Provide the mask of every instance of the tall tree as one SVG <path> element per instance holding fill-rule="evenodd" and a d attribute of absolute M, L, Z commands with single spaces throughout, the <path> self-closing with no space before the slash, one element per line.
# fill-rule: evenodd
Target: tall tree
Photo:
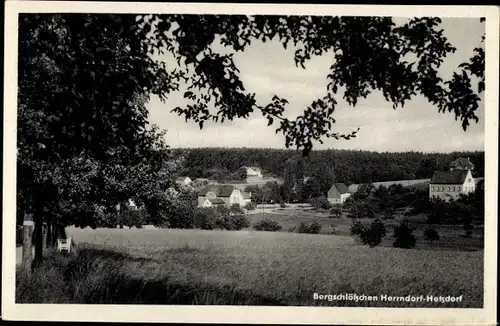
<path fill-rule="evenodd" d="M 42 222 L 94 226 L 97 206 L 110 209 L 136 195 L 138 182 L 145 175 L 149 176 L 148 181 L 166 180 L 160 176 L 170 156 L 158 128 L 148 128 L 146 103 L 151 92 L 163 94 L 171 89 L 163 66 L 150 60 L 142 44 L 144 33 L 134 28 L 134 16 L 74 14 L 21 14 L 19 25 L 18 153 L 18 204 L 27 213 L 33 214 L 35 222 L 35 234 L 40 235 Z M 36 236 L 35 260 L 42 260 L 41 236 Z"/>

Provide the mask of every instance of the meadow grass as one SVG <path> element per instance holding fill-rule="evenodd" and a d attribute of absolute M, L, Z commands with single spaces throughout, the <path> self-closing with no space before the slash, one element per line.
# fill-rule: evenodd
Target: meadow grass
<path fill-rule="evenodd" d="M 475 228 L 472 237 L 463 237 L 464 233 L 462 225 L 432 225 L 440 233 L 440 239 L 438 243 L 430 243 L 426 241 L 423 234 L 428 225 L 424 223 L 426 219 L 425 216 L 413 216 L 409 218 L 402 215 L 396 215 L 394 219 L 385 219 L 383 221 L 388 231 L 388 235 L 379 246 L 384 247 L 393 247 L 393 242 L 392 235 L 395 227 L 404 219 L 410 219 L 415 229 L 414 234 L 417 239 L 416 249 L 474 251 L 484 249 L 484 231 L 482 227 Z M 255 212 L 246 216 L 252 225 L 262 220 L 267 219 L 279 223 L 282 227 L 282 232 L 286 232 L 292 227 L 297 227 L 301 222 L 310 223 L 317 221 L 322 225 L 321 234 L 333 234 L 343 236 L 350 236 L 350 230 L 352 219 L 345 214 L 340 218 L 329 218 L 329 213 L 315 211 L 294 209 L 277 210 L 271 213 L 267 213 Z M 369 224 L 374 220 L 369 218 L 357 219 L 365 224 Z"/>
<path fill-rule="evenodd" d="M 158 229 L 151 230 L 137 229 L 71 229 L 67 232 L 78 242 L 79 256 L 50 254 L 31 282 L 19 278 L 16 299 L 20 302 L 53 302 L 58 300 L 77 303 L 116 303 L 278 305 L 382 306 L 425 307 L 483 307 L 483 251 L 471 252 L 425 250 L 410 250 L 380 247 L 372 248 L 356 245 L 351 237 L 251 231 L 214 231 Z M 353 293 L 371 295 L 464 295 L 463 303 L 433 303 L 313 301 L 314 292 L 326 294 Z"/>

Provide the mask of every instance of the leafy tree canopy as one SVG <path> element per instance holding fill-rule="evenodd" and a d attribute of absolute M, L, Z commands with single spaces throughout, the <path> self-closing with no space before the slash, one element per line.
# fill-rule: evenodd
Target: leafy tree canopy
<path fill-rule="evenodd" d="M 240 118 L 248 118 L 253 111 L 260 111 L 268 120 L 270 125 L 278 121 L 276 132 L 285 134 L 285 147 L 295 147 L 307 154 L 312 148 L 314 140 L 320 142 L 325 138 L 348 139 L 357 135 L 355 130 L 348 134 L 342 134 L 331 131 L 336 120 L 332 117 L 340 95 L 354 107 L 360 98 L 365 98 L 374 91 L 382 92 L 386 100 L 392 103 L 394 108 L 403 105 L 417 95 L 423 95 L 441 112 L 453 112 L 465 131 L 472 120 L 478 121 L 476 114 L 480 99 L 479 95 L 484 91 L 484 49 L 475 48 L 475 55 L 467 62 L 461 64 L 450 80 L 444 80 L 440 77 L 438 69 L 447 56 L 456 50 L 447 40 L 440 26 L 441 18 L 425 17 L 411 19 L 403 25 L 397 25 L 391 17 L 275 16 L 209 15 L 139 15 L 136 19 L 140 31 L 149 33 L 145 44 L 151 53 L 170 54 L 175 58 L 181 68 L 176 71 L 175 81 L 185 81 L 188 89 L 183 96 L 192 102 L 183 108 L 177 107 L 173 111 L 189 120 L 193 120 L 203 127 L 204 121 L 211 120 L 218 122 Z M 295 47 L 295 64 L 305 69 L 308 59 L 330 52 L 334 54 L 334 60 L 327 75 L 328 83 L 325 95 L 304 108 L 304 113 L 294 120 L 285 117 L 287 100 L 274 95 L 271 103 L 257 103 L 255 95 L 246 90 L 233 59 L 233 54 L 222 54 L 214 52 L 210 45 L 217 39 L 222 45 L 235 51 L 243 51 L 254 42 L 260 41 L 279 40 L 283 47 Z M 471 76 L 477 77 L 478 83 L 474 87 Z"/>
<path fill-rule="evenodd" d="M 154 126 L 148 127 L 146 104 L 151 91 L 160 94 L 169 91 L 169 83 L 164 83 L 160 89 L 156 85 L 162 65 L 149 60 L 147 55 L 139 50 L 144 36 L 138 35 L 136 29 L 131 29 L 135 20 L 130 16 L 74 14 L 22 14 L 20 18 L 19 28 L 18 155 L 18 206 L 20 210 L 34 213 L 36 221 L 44 220 L 83 226 L 95 225 L 98 206 L 110 210 L 132 197 L 145 201 L 155 193 L 165 190 L 171 182 L 170 177 L 175 166 L 164 140 L 164 133 Z"/>

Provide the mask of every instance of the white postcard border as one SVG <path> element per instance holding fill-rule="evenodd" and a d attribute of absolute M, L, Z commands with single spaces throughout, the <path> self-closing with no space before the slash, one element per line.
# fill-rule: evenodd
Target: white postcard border
<path fill-rule="evenodd" d="M 4 166 L 3 175 L 4 185 L 3 206 L 2 317 L 7 320 L 141 322 L 238 323 L 315 324 L 387 324 L 494 325 L 496 316 L 497 239 L 498 122 L 499 42 L 499 8 L 492 6 L 380 6 L 354 5 L 289 5 L 253 4 L 214 4 L 87 2 L 55 1 L 7 1 L 5 15 L 4 96 Z M 434 308 L 375 308 L 293 307 L 221 306 L 205 306 L 101 305 L 43 304 L 15 304 L 15 233 L 15 200 L 16 169 L 17 43 L 18 13 L 58 12 L 62 13 L 77 12 L 100 13 L 144 13 L 269 14 L 289 14 L 415 17 L 420 16 L 463 17 L 486 17 L 486 50 L 485 133 L 485 226 L 484 309 Z"/>

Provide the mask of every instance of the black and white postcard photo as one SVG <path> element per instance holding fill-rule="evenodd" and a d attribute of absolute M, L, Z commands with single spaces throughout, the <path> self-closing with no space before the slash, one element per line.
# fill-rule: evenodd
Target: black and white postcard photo
<path fill-rule="evenodd" d="M 188 3 L 25 1 L 7 1 L 5 14 L 2 311 L 5 320 L 275 324 L 496 325 L 497 292 L 498 123 L 499 101 L 499 6 L 422 6 Z"/>

